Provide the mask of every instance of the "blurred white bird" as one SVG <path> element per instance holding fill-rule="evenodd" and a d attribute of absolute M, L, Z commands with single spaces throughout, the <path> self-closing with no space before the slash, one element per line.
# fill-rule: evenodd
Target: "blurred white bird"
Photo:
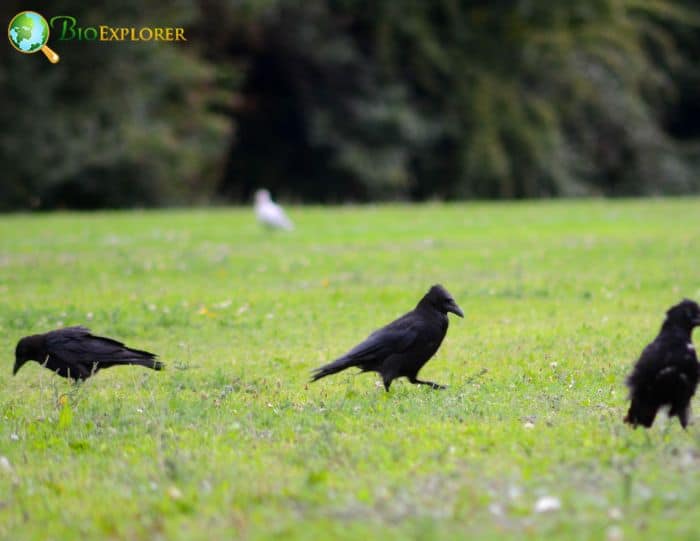
<path fill-rule="evenodd" d="M 268 190 L 261 189 L 255 192 L 255 211 L 258 221 L 262 224 L 273 229 L 282 229 L 289 230 L 293 229 L 293 225 L 281 207 L 272 201 Z"/>

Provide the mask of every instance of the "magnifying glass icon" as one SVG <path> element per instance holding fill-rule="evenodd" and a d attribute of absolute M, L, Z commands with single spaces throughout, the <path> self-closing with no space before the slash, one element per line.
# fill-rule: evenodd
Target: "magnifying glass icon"
<path fill-rule="evenodd" d="M 48 41 L 50 33 L 49 25 L 44 17 L 37 13 L 32 11 L 23 11 L 12 18 L 8 27 L 8 37 L 10 42 L 15 49 L 24 54 L 31 54 L 42 51 L 49 61 L 54 64 L 58 63 L 60 59 L 59 55 L 46 45 Z"/>

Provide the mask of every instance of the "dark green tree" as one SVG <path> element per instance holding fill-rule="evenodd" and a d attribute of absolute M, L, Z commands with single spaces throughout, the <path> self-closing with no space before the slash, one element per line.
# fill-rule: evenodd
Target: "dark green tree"
<path fill-rule="evenodd" d="M 41 54 L 20 55 L 8 47 L 0 58 L 0 101 L 4 104 L 0 111 L 0 160 L 4 165 L 0 189 L 1 208 L 111 207 L 193 203 L 207 198 L 218 179 L 231 124 L 216 108 L 230 99 L 230 88 L 219 84 L 218 68 L 202 59 L 200 45 L 196 43 L 106 43 L 82 41 L 58 41 L 53 35 L 50 44 L 62 57 L 61 62 L 53 67 Z M 186 1 L 172 2 L 162 8 L 144 6 L 143 2 L 130 0 L 99 8 L 72 0 L 60 0 L 45 9 L 45 17 L 64 14 L 76 17 L 80 26 L 186 26 L 194 23 L 199 15 L 196 4 Z M 24 9 L 24 2 L 5 2 L 3 11 L 12 14 Z"/>
<path fill-rule="evenodd" d="M 248 69 L 242 107 L 235 115 L 239 128 L 222 190 L 245 197 L 256 182 L 311 198 L 442 197 L 531 197 L 592 194 L 685 193 L 698 190 L 696 167 L 661 118 L 677 98 L 676 78 L 692 60 L 681 49 L 678 32 L 697 23 L 698 11 L 690 4 L 659 0 L 593 0 L 585 3 L 544 0 L 459 1 L 454 0 L 258 2 L 253 0 L 226 4 L 224 20 L 241 21 L 227 50 Z"/>
<path fill-rule="evenodd" d="M 281 196 L 312 201 L 449 198 L 491 198 L 688 193 L 699 191 L 700 51 L 700 8 L 691 0 L 590 0 L 582 3 L 553 0 L 182 0 L 165 4 L 132 0 L 109 6 L 92 6 L 72 0 L 59 0 L 44 15 L 71 14 L 83 25 L 185 26 L 190 40 L 184 44 L 51 41 L 64 60 L 53 67 L 40 55 L 22 56 L 7 46 L 0 54 L 0 123 L 0 158 L 5 166 L 0 182 L 0 208 L 104 207 L 185 204 L 211 201 L 216 196 L 243 202 L 261 185 Z M 7 18 L 26 7 L 17 0 L 3 3 Z"/>

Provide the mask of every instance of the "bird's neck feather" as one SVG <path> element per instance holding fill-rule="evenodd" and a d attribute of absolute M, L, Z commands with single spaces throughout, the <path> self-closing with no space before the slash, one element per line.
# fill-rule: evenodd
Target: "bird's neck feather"
<path fill-rule="evenodd" d="M 692 334 L 693 328 L 668 319 L 663 322 L 660 334 L 673 334 L 691 341 Z"/>

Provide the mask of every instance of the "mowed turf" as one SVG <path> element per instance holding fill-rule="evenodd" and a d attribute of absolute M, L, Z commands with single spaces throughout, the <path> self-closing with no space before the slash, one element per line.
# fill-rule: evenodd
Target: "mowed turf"
<path fill-rule="evenodd" d="M 3 342 L 0 375 L 0 538 L 5 539 L 359 539 L 636 539 L 697 539 L 700 525 L 700 421 L 686 431 L 662 417 L 648 434 L 621 424 L 627 402 L 624 378 L 643 347 L 656 335 L 666 309 L 686 295 L 700 300 L 700 199 L 673 200 L 309 208 L 288 209 L 297 229 L 289 234 L 261 231 L 249 209 L 0 216 L 0 336 Z M 453 317 L 444 344 L 420 375 L 451 387 L 442 393 L 398 380 L 387 394 L 374 374 L 355 375 L 351 370 L 309 385 L 310 371 L 345 352 L 372 332 L 413 307 L 432 283 L 443 283 L 466 313 L 465 320 Z M 137 367 L 109 369 L 77 387 L 31 362 L 12 378 L 15 343 L 24 335 L 75 323 L 161 355 L 168 368 L 159 373 Z M 539 513 L 534 510 L 543 497 L 557 498 L 561 509 Z"/>

